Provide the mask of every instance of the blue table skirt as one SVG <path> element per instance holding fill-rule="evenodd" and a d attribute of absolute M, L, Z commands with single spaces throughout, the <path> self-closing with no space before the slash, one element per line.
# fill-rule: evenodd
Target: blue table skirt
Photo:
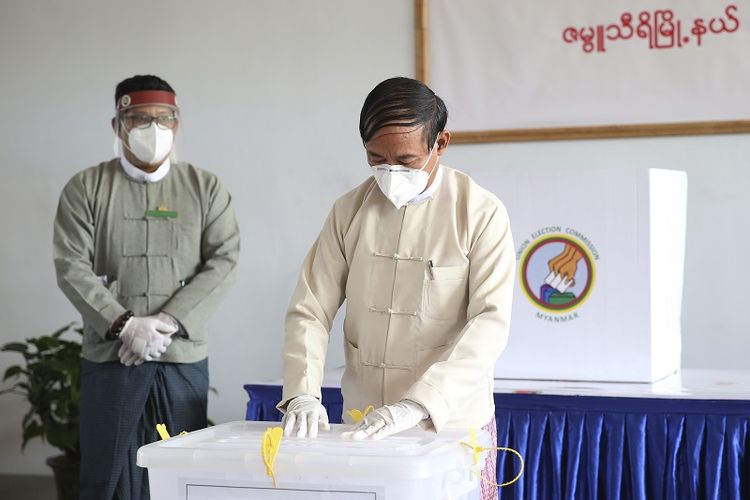
<path fill-rule="evenodd" d="M 494 394 L 499 445 L 515 448 L 524 457 L 526 469 L 520 482 L 499 490 L 501 499 L 680 499 L 750 499 L 750 437 L 748 430 L 750 419 L 750 401 L 661 399 L 513 394 Z M 281 386 L 245 385 L 249 397 L 246 420 L 281 421 L 281 414 L 274 407 L 281 397 Z M 340 388 L 323 388 L 323 402 L 333 423 L 341 423 L 342 399 Z M 501 453 L 498 457 L 498 483 L 512 479 L 519 465 L 512 455 Z"/>

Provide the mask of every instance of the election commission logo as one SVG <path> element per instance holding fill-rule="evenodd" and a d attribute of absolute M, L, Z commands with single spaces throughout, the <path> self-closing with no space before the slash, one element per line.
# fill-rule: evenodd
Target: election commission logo
<path fill-rule="evenodd" d="M 571 313 L 582 305 L 589 296 L 593 288 L 595 275 L 595 260 L 598 260 L 598 253 L 588 238 L 572 228 L 567 228 L 562 233 L 561 228 L 553 227 L 540 230 L 532 234 L 532 238 L 524 242 L 524 248 L 519 252 L 521 264 L 519 268 L 522 287 L 528 299 L 538 308 L 547 313 Z M 576 313 L 568 319 L 578 318 Z"/>

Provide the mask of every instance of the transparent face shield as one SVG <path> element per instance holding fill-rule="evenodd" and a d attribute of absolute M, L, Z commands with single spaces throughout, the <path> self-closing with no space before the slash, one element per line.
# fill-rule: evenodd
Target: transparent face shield
<path fill-rule="evenodd" d="M 129 108 L 118 112 L 115 117 L 113 152 L 116 157 L 122 157 L 124 147 L 132 154 L 143 161 L 135 149 L 127 143 L 135 136 L 142 136 L 148 131 L 161 136 L 166 136 L 166 132 L 171 132 L 171 143 L 168 156 L 171 162 L 177 161 L 176 146 L 176 129 L 183 124 L 178 109 L 170 106 L 154 105 L 143 105 Z M 141 110 L 149 106 L 159 106 L 165 108 L 164 112 L 153 115 L 145 113 Z M 120 136 L 127 136 L 129 141 L 124 140 Z M 166 158 L 161 158 L 162 163 Z"/>

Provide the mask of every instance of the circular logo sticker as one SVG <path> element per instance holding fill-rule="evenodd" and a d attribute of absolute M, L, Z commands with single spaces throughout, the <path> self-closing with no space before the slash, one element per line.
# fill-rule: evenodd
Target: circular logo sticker
<path fill-rule="evenodd" d="M 576 238 L 569 235 L 555 234 L 546 236 L 535 241 L 527 248 L 521 259 L 520 278 L 523 290 L 531 302 L 544 311 L 558 313 L 569 312 L 579 307 L 590 294 L 594 283 L 594 261 L 585 245 Z"/>
<path fill-rule="evenodd" d="M 129 95 L 126 94 L 121 97 L 120 102 L 120 108 L 124 108 L 130 105 L 131 101 L 131 99 Z"/>

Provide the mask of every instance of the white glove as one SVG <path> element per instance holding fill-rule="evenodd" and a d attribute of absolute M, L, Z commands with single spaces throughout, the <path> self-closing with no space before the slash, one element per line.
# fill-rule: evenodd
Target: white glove
<path fill-rule="evenodd" d="M 326 409 L 317 398 L 309 395 L 302 395 L 293 399 L 288 403 L 285 414 L 282 421 L 282 425 L 284 429 L 284 436 L 291 436 L 316 438 L 318 434 L 319 429 L 330 430 L 329 420 Z"/>
<path fill-rule="evenodd" d="M 179 331 L 179 325 L 176 319 L 166 313 L 161 312 L 155 316 L 151 316 L 147 318 L 154 318 L 169 326 L 168 330 L 165 330 L 158 328 L 157 329 L 161 335 L 154 344 L 151 345 L 148 355 L 151 359 L 147 359 L 149 361 L 160 358 L 172 341 L 171 336 Z"/>
<path fill-rule="evenodd" d="M 136 317 L 130 318 L 125 325 L 119 338 L 123 342 L 118 353 L 121 363 L 126 366 L 139 365 L 144 362 L 159 358 L 171 343 L 171 335 L 177 331 L 178 327 L 173 318 L 171 323 L 158 318 L 160 316 Z"/>
<path fill-rule="evenodd" d="M 368 438 L 379 440 L 385 437 L 414 427 L 429 416 L 428 412 L 419 404 L 408 399 L 404 399 L 392 405 L 387 405 L 369 413 L 350 431 L 342 433 L 342 438 L 359 440 Z"/>
<path fill-rule="evenodd" d="M 175 331 L 168 335 L 178 332 L 180 327 L 179 324 L 175 318 L 169 314 L 163 312 L 159 312 L 155 317 L 157 319 L 170 326 Z"/>

